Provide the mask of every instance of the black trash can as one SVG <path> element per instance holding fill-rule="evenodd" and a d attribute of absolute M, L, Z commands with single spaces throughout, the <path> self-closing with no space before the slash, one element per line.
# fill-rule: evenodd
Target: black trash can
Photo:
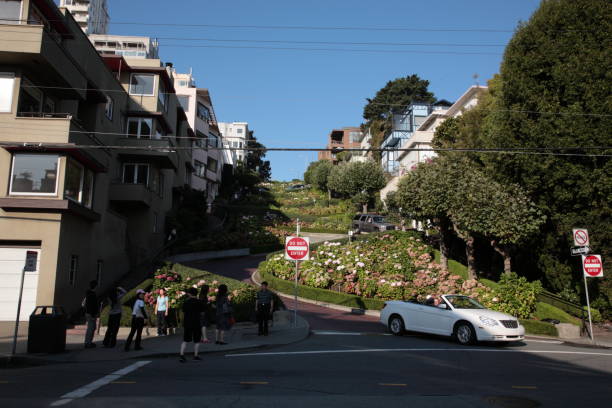
<path fill-rule="evenodd" d="M 65 351 L 66 341 L 66 329 L 67 317 L 62 307 L 58 306 L 37 306 L 30 316 L 28 332 L 28 345 L 27 349 L 28 353 L 57 353 Z"/>

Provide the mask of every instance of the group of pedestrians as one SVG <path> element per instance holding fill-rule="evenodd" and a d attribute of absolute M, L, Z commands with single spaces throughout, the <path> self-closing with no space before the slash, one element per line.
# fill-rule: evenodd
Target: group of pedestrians
<path fill-rule="evenodd" d="M 208 330 L 214 320 L 216 326 L 215 337 L 215 343 L 219 345 L 226 345 L 225 336 L 235 323 L 232 306 L 228 296 L 228 286 L 222 283 L 217 289 L 214 304 L 209 301 L 210 286 L 204 284 L 199 291 L 195 288 L 188 289 L 182 306 L 183 316 L 183 339 L 180 349 L 180 362 L 186 362 L 185 351 L 189 343 L 194 343 L 194 359 L 199 360 L 199 347 L 201 343 L 210 343 Z M 125 351 L 129 351 L 134 342 L 134 350 L 142 350 L 142 333 L 146 321 L 149 320 L 144 299 L 145 291 L 139 288 L 136 293 L 136 298 L 131 311 L 131 329 L 124 346 Z M 104 347 L 112 348 L 116 346 L 118 333 L 122 316 L 122 301 L 127 291 L 121 287 L 117 287 L 108 296 L 107 303 L 109 307 L 108 324 L 107 329 L 103 342 Z M 100 313 L 100 303 L 95 291 L 97 287 L 97 281 L 91 281 L 82 304 L 85 310 L 87 325 L 85 337 L 85 348 L 92 348 L 96 346 L 93 340 L 96 328 L 96 323 Z M 268 336 L 269 332 L 268 325 L 274 305 L 272 292 L 268 290 L 268 282 L 263 282 L 256 298 L 255 310 L 258 323 L 258 335 Z M 157 322 L 157 332 L 158 336 L 168 335 L 168 319 L 171 314 L 168 296 L 162 288 L 157 297 L 154 311 Z"/>

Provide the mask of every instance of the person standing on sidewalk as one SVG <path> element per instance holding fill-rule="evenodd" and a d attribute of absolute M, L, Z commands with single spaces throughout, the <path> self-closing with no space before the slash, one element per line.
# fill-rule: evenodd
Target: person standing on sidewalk
<path fill-rule="evenodd" d="M 198 355 L 200 342 L 202 334 L 200 324 L 201 313 L 203 312 L 204 306 L 201 300 L 197 298 L 198 293 L 196 288 L 189 288 L 187 291 L 187 298 L 183 304 L 183 313 L 184 317 L 183 322 L 184 326 L 183 341 L 180 348 L 180 362 L 186 362 L 186 359 L 184 355 L 188 342 L 194 342 L 194 360 L 200 360 Z"/>
<path fill-rule="evenodd" d="M 99 313 L 99 301 L 95 291 L 98 284 L 96 280 L 91 280 L 89 286 L 89 288 L 86 292 L 84 302 L 86 322 L 87 326 L 85 335 L 84 344 L 84 348 L 93 348 L 97 346 L 93 341 L 96 328 L 96 324 Z"/>
<path fill-rule="evenodd" d="M 126 341 L 125 346 L 125 351 L 129 351 L 135 333 L 136 334 L 135 345 L 134 350 L 142 350 L 141 344 L 141 340 L 142 332 L 144 326 L 145 320 L 147 316 L 145 308 L 144 297 L 145 291 L 141 289 L 137 289 L 137 299 L 134 304 L 132 312 L 132 317 L 131 330 Z"/>
<path fill-rule="evenodd" d="M 157 322 L 157 336 L 163 336 L 167 335 L 167 327 L 168 305 L 168 298 L 165 293 L 165 289 L 160 289 L 156 301 L 155 310 Z"/>
<path fill-rule="evenodd" d="M 227 344 L 224 340 L 225 332 L 231 329 L 232 312 L 231 305 L 228 298 L 228 288 L 225 284 L 221 284 L 218 289 L 216 300 L 216 344 L 223 345 Z"/>
<path fill-rule="evenodd" d="M 109 304 L 109 311 L 107 328 L 103 342 L 104 347 L 114 348 L 116 344 L 116 340 L 120 325 L 122 313 L 122 304 L 121 300 L 127 291 L 121 287 L 116 287 L 110 294 L 108 298 Z"/>
<path fill-rule="evenodd" d="M 202 303 L 203 309 L 200 316 L 200 321 L 202 336 L 202 343 L 209 343 L 207 333 L 207 329 L 210 325 L 210 307 L 208 299 L 208 294 L 210 289 L 209 285 L 203 285 L 200 290 L 199 299 Z"/>
<path fill-rule="evenodd" d="M 261 287 L 256 296 L 256 309 L 258 325 L 258 335 L 261 336 L 261 335 L 268 336 L 268 319 L 269 321 L 271 316 L 271 312 L 273 309 L 273 294 L 268 288 L 268 284 L 265 280 L 261 285 Z"/>

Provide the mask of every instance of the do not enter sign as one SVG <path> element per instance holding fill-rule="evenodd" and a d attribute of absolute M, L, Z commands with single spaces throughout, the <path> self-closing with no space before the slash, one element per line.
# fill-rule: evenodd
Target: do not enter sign
<path fill-rule="evenodd" d="M 300 261 L 309 259 L 309 238 L 295 237 L 286 237 L 285 252 L 285 258 L 289 260 Z"/>
<path fill-rule="evenodd" d="M 600 255 L 590 255 L 586 256 L 582 256 L 584 276 L 589 277 L 603 277 L 603 267 L 601 257 Z"/>

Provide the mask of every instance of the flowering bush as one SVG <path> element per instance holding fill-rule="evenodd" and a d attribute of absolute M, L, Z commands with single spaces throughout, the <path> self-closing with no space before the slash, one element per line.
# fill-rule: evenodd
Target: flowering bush
<path fill-rule="evenodd" d="M 324 289 L 339 288 L 346 293 L 364 297 L 387 300 L 396 299 L 416 299 L 422 302 L 429 294 L 462 294 L 475 298 L 487 307 L 521 317 L 528 317 L 535 309 L 536 297 L 540 287 L 538 283 L 531 283 L 515 275 L 502 277 L 499 289 L 494 290 L 485 286 L 476 280 L 466 280 L 460 276 L 445 271 L 431 258 L 432 249 L 416 235 L 409 232 L 392 231 L 383 235 L 371 235 L 367 240 L 345 245 L 335 242 L 325 242 L 312 251 L 310 260 L 301 263 L 299 282 L 305 285 Z M 295 279 L 295 266 L 293 262 L 285 260 L 283 254 L 276 254 L 260 265 L 261 270 L 281 279 L 290 280 Z"/>

